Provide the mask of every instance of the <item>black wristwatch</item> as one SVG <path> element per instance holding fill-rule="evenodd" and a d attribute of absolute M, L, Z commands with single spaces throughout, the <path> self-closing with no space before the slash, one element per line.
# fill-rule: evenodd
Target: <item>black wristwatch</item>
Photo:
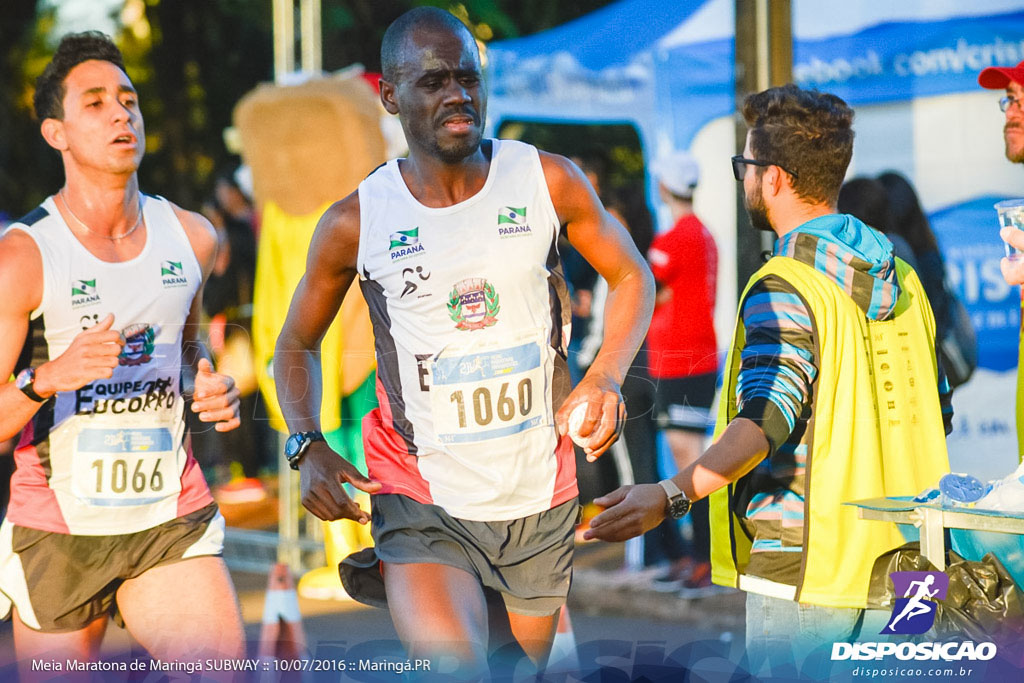
<path fill-rule="evenodd" d="M 17 388 L 29 398 L 38 403 L 46 402 L 48 399 L 38 394 L 34 389 L 35 373 L 35 368 L 31 367 L 27 367 L 17 374 L 15 381 Z"/>
<path fill-rule="evenodd" d="M 665 492 L 668 497 L 668 505 L 667 509 L 668 515 L 674 519 L 680 519 L 687 514 L 691 506 L 691 502 L 686 496 L 671 479 L 665 479 L 658 482 Z"/>
<path fill-rule="evenodd" d="M 284 453 L 292 470 L 299 470 L 299 462 L 312 442 L 325 441 L 323 434 L 318 431 L 305 431 L 291 434 L 285 442 Z"/>

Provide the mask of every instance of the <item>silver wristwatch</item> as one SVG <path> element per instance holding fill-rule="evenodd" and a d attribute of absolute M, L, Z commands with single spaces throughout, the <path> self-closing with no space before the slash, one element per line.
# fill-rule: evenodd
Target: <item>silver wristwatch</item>
<path fill-rule="evenodd" d="M 686 496 L 671 479 L 665 479 L 658 482 L 665 492 L 668 497 L 667 511 L 668 515 L 674 519 L 680 519 L 687 514 L 691 506 L 691 502 Z"/>

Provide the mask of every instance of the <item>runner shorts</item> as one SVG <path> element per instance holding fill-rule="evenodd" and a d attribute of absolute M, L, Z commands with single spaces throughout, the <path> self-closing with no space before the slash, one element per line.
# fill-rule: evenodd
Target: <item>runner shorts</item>
<path fill-rule="evenodd" d="M 152 528 L 131 534 L 96 536 L 69 535 L 16 526 L 5 519 L 0 528 L 0 614 L 5 619 L 10 618 L 12 605 L 17 608 L 19 619 L 30 628 L 44 632 L 66 632 L 82 629 L 101 615 L 108 615 L 123 626 L 116 604 L 116 592 L 124 581 L 137 577 L 152 568 L 199 556 L 218 556 L 222 554 L 225 523 L 214 502 L 196 511 Z"/>
<path fill-rule="evenodd" d="M 500 594 L 508 612 L 529 616 L 550 616 L 565 603 L 571 581 L 575 526 L 578 518 L 579 503 L 575 498 L 549 510 L 516 520 L 490 522 L 470 521 L 452 518 L 441 507 L 417 502 L 401 494 L 371 495 L 371 532 L 376 546 L 350 555 L 339 567 L 344 588 L 355 600 L 378 607 L 387 607 L 380 562 L 397 564 L 432 563 L 457 567 L 477 577 L 482 585 Z"/>

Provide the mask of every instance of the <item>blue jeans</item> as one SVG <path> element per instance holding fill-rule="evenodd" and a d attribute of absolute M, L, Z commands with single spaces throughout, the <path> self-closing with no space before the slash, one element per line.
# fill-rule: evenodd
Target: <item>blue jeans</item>
<path fill-rule="evenodd" d="M 755 675 L 769 673 L 777 677 L 795 677 L 798 672 L 813 679 L 826 680 L 832 664 L 830 657 L 833 643 L 860 640 L 881 641 L 887 638 L 878 634 L 886 624 L 890 615 L 887 610 L 868 610 L 853 608 L 837 608 L 812 605 L 748 592 L 746 599 L 746 654 L 749 671 Z"/>

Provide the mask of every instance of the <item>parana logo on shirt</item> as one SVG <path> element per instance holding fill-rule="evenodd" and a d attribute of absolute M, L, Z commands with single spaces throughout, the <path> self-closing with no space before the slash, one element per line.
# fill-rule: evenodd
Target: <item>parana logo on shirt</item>
<path fill-rule="evenodd" d="M 168 261 L 161 262 L 161 277 L 165 288 L 188 286 L 188 281 L 183 272 L 182 262 Z"/>
<path fill-rule="evenodd" d="M 520 207 L 522 208 L 506 206 L 498 210 L 497 224 L 499 237 L 503 239 L 530 234 L 532 231 L 527 222 L 526 215 L 527 207 Z"/>
<path fill-rule="evenodd" d="M 88 305 L 95 304 L 100 302 L 100 297 L 97 291 L 96 278 L 89 280 L 76 280 L 72 281 L 71 302 L 72 308 L 77 308 Z"/>
<path fill-rule="evenodd" d="M 398 231 L 390 234 L 390 242 L 389 251 L 391 260 L 394 261 L 402 260 L 423 252 L 425 250 L 423 245 L 419 241 L 419 226 L 408 230 Z"/>

